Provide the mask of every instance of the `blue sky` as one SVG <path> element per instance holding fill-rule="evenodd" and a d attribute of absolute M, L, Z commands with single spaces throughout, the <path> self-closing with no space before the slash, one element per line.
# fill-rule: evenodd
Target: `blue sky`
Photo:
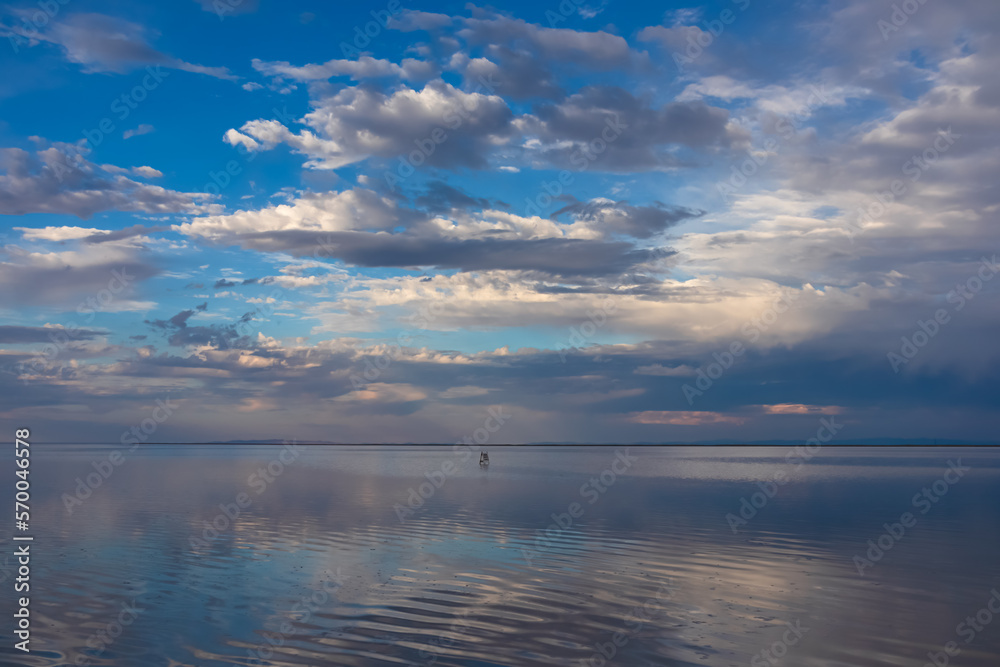
<path fill-rule="evenodd" d="M 929 437 L 995 441 L 998 388 L 996 224 L 1000 88 L 996 82 L 998 10 L 985 0 L 944 3 L 728 1 L 695 5 L 579 2 L 507 4 L 501 9 L 458 3 L 279 3 L 228 0 L 150 4 L 72 1 L 6 4 L 0 19 L 0 173 L 3 399 L 0 412 L 54 440 L 117 441 L 123 430 L 147 422 L 146 439 L 160 441 L 289 438 L 352 442 L 454 441 L 475 432 L 497 405 L 511 414 L 491 442 L 576 441 L 807 440 L 832 418 L 842 439 Z M 152 426 L 157 399 L 179 407 Z"/>

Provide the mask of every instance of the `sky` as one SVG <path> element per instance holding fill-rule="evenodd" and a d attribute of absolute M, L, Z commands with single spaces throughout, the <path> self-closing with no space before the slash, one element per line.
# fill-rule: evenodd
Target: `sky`
<path fill-rule="evenodd" d="M 339 442 L 659 442 L 935 438 L 996 443 L 1000 368 L 998 288 L 1000 129 L 1000 12 L 994 0 L 633 3 L 580 0 L 504 3 L 503 8 L 444 2 L 279 3 L 268 0 L 179 0 L 173 3 L 56 0 L 0 7 L 0 367 L 3 420 L 48 441 L 167 442 L 284 439 Z"/>

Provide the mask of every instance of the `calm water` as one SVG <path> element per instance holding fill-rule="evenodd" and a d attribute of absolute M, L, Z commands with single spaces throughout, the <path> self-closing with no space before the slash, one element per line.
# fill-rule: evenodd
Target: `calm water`
<path fill-rule="evenodd" d="M 604 665 L 635 665 L 925 665 L 931 652 L 950 664 L 972 667 L 1000 665 L 1000 616 L 987 608 L 994 590 L 1000 590 L 1000 451 L 996 449 L 824 449 L 804 465 L 786 462 L 787 448 L 630 448 L 626 457 L 615 447 L 492 448 L 488 471 L 446 447 L 301 447 L 298 455 L 279 446 L 140 446 L 68 512 L 67 501 L 114 449 L 36 445 L 32 465 L 31 655 L 11 649 L 12 548 L 5 548 L 1 663 L 24 665 Z M 885 552 L 865 553 L 880 536 Z M 3 457 L 3 477 L 13 477 L 9 457 Z M 958 459 L 968 471 L 945 473 Z M 951 658 L 944 653 L 948 641 L 961 652 Z M 893 528 L 908 511 L 913 521 Z"/>

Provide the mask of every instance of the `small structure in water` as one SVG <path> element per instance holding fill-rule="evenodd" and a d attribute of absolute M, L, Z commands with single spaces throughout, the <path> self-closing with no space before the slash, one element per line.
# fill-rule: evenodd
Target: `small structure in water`
<path fill-rule="evenodd" d="M 488 467 L 490 462 L 488 453 L 482 450 L 479 463 L 481 467 Z"/>

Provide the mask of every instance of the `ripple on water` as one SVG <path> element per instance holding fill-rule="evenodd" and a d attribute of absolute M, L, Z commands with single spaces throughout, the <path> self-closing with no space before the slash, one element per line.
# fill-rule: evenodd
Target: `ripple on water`
<path fill-rule="evenodd" d="M 64 511 L 59 494 L 90 462 L 86 455 L 45 460 L 54 484 L 40 499 L 33 577 L 42 583 L 33 595 L 36 651 L 27 657 L 0 646 L 0 662 L 45 666 L 75 664 L 78 657 L 109 667 L 162 664 L 181 666 L 270 665 L 580 665 L 621 633 L 613 665 L 744 665 L 783 636 L 790 622 L 810 629 L 789 653 L 786 665 L 911 665 L 955 636 L 956 623 L 982 606 L 1000 580 L 1000 488 L 996 483 L 999 457 L 979 454 L 980 483 L 972 474 L 863 577 L 851 559 L 909 506 L 911 495 L 936 476 L 940 461 L 922 451 L 912 469 L 884 458 L 827 459 L 808 470 L 808 483 L 792 483 L 735 534 L 724 517 L 755 489 L 754 475 L 770 474 L 784 459 L 772 453 L 748 467 L 745 453 L 720 457 L 644 449 L 642 475 L 621 478 L 569 528 L 545 531 L 570 502 L 580 501 L 579 487 L 612 459 L 614 449 L 591 448 L 550 479 L 539 471 L 559 468 L 561 453 L 505 452 L 487 474 L 477 470 L 452 478 L 413 515 L 400 522 L 394 509 L 438 462 L 409 458 L 402 469 L 382 474 L 382 459 L 338 465 L 343 457 L 385 457 L 377 451 L 312 452 L 283 475 L 216 538 L 201 546 L 191 543 L 238 493 L 247 491 L 246 476 L 265 456 L 251 447 L 237 455 L 200 456 L 195 467 L 179 453 L 138 454 L 70 517 Z M 966 667 L 997 665 L 1000 634 L 992 629 L 961 654 Z M 103 651 L 99 640 L 133 599 L 142 610 Z M 502 461 L 519 457 L 514 473 L 505 477 Z"/>

